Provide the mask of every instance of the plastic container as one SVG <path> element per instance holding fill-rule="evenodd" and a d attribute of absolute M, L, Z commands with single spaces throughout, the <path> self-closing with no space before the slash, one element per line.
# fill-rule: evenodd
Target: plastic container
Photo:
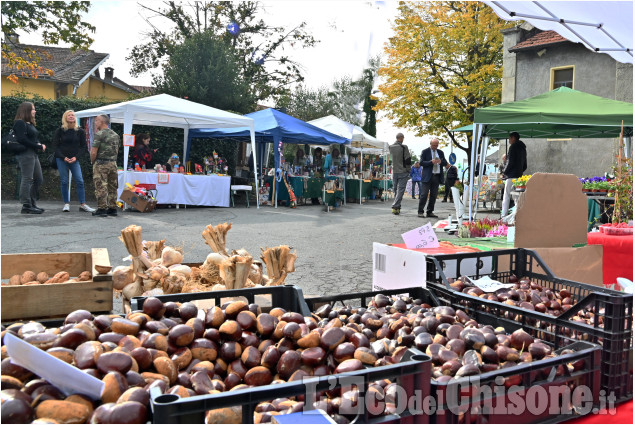
<path fill-rule="evenodd" d="M 600 232 L 608 235 L 621 236 L 633 236 L 633 227 L 615 227 L 610 224 L 604 224 L 599 227 Z"/>
<path fill-rule="evenodd" d="M 257 303 L 262 307 L 279 307 L 289 311 L 300 313 L 304 316 L 309 316 L 310 312 L 303 300 L 302 290 L 298 287 L 294 285 L 283 285 L 281 286 L 275 286 L 256 288 L 249 288 L 232 290 L 174 294 L 170 295 L 162 295 L 155 297 L 164 302 L 184 302 L 202 300 L 209 302 L 213 302 L 213 305 L 221 305 L 225 299 L 232 299 L 236 297 L 244 297 L 248 303 Z M 133 297 L 131 301 L 131 310 L 142 310 L 143 304 L 147 297 Z M 270 303 L 263 302 L 264 299 Z M 261 295 L 260 299 L 255 298 Z"/>
<path fill-rule="evenodd" d="M 306 405 L 308 400 L 318 400 L 316 393 L 354 385 L 362 389 L 359 396 L 361 401 L 370 383 L 378 380 L 387 379 L 397 383 L 405 392 L 401 394 L 409 400 L 414 398 L 421 400 L 428 398 L 430 388 L 429 384 L 431 369 L 430 357 L 415 349 L 408 349 L 400 363 L 381 367 L 373 367 L 357 371 L 314 378 L 280 384 L 256 387 L 210 395 L 206 395 L 184 398 L 174 395 L 162 395 L 158 392 L 151 392 L 151 409 L 153 413 L 153 423 L 174 423 L 178 424 L 193 423 L 205 423 L 205 414 L 209 410 L 241 406 L 243 424 L 254 423 L 254 410 L 258 403 L 270 401 L 280 398 L 304 396 Z M 350 417 L 357 423 L 429 423 L 429 418 L 421 409 L 407 409 L 399 414 L 372 416 L 364 404 L 360 404 Z"/>
<path fill-rule="evenodd" d="M 427 288 L 432 290 L 442 304 L 464 309 L 469 315 L 481 323 L 494 318 L 502 326 L 522 326 L 527 332 L 548 342 L 559 348 L 571 342 L 571 338 L 583 340 L 599 344 L 602 348 L 601 364 L 602 388 L 615 396 L 619 402 L 633 398 L 633 350 L 632 337 L 633 299 L 632 295 L 592 285 L 557 278 L 534 251 L 515 249 L 473 253 L 429 256 L 427 260 Z M 472 265 L 476 258 L 479 270 L 470 278 L 478 278 L 486 275 L 496 280 L 507 282 L 510 275 L 514 274 L 518 277 L 527 277 L 544 287 L 558 291 L 568 289 L 576 303 L 571 309 L 557 317 L 468 295 L 457 291 L 450 287 L 450 282 L 461 275 L 461 263 L 468 259 Z M 591 307 L 596 313 L 594 323 L 589 325 L 571 320 L 579 311 Z"/>
<path fill-rule="evenodd" d="M 498 370 L 466 378 L 455 379 L 445 384 L 432 379 L 430 392 L 435 408 L 431 413 L 431 423 L 555 423 L 579 417 L 578 413 L 571 409 L 571 405 L 581 405 L 580 400 L 570 396 L 575 388 L 588 388 L 588 400 L 582 413 L 590 413 L 599 401 L 600 387 L 600 347 L 591 343 L 579 341 L 570 341 L 565 347 L 561 347 L 556 353 L 566 348 L 574 349 L 575 353 Z M 425 288 L 409 288 L 310 298 L 304 299 L 312 311 L 327 303 L 333 306 L 367 306 L 369 301 L 377 294 L 393 295 L 404 294 L 434 306 L 441 305 L 435 294 Z M 540 397 L 541 394 L 549 394 L 547 410 L 518 409 L 514 407 L 532 397 Z M 476 319 L 480 323 L 496 326 L 503 326 L 508 333 L 520 328 L 518 323 L 501 323 L 493 316 Z M 564 371 L 567 364 L 577 362 L 583 365 L 580 369 L 570 373 Z M 487 410 L 488 405 L 497 410 Z"/>

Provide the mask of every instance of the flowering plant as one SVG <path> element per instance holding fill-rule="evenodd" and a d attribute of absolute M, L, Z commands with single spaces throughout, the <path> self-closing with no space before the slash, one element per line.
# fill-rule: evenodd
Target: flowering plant
<path fill-rule="evenodd" d="M 484 218 L 477 221 L 465 223 L 459 231 L 458 236 L 464 238 L 488 237 L 503 236 L 507 236 L 507 226 L 500 220 L 493 220 L 488 218 Z"/>
<path fill-rule="evenodd" d="M 512 182 L 515 187 L 519 187 L 526 186 L 527 181 L 533 176 L 531 175 L 524 175 L 512 181 Z"/>

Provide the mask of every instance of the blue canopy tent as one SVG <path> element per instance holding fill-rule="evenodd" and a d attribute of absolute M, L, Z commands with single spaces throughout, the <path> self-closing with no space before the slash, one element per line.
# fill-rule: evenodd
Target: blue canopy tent
<path fill-rule="evenodd" d="M 255 137 L 257 152 L 257 159 L 262 159 L 266 143 L 274 143 L 274 153 L 281 143 L 322 145 L 343 144 L 349 144 L 350 140 L 327 131 L 281 112 L 271 108 L 244 115 L 254 120 Z M 243 128 L 207 129 L 193 129 L 189 131 L 186 153 L 186 158 L 188 157 L 191 144 L 193 138 L 229 138 L 240 141 L 243 137 L 248 142 L 250 134 L 248 126 Z M 277 171 L 280 164 L 280 154 L 274 154 L 274 166 Z M 276 193 L 280 182 L 276 182 Z M 262 166 L 263 162 L 258 162 Z"/>

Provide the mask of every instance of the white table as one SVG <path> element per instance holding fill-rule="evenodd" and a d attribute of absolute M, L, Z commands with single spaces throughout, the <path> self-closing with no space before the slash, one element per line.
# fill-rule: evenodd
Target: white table
<path fill-rule="evenodd" d="M 158 173 L 150 172 L 135 172 L 127 171 L 124 183 L 124 174 L 122 170 L 118 174 L 118 197 L 122 193 L 126 182 L 135 185 L 135 181 L 141 184 L 157 184 L 157 204 L 166 204 L 226 207 L 230 207 L 230 189 L 231 177 L 212 175 L 208 176 L 200 175 L 188 175 L 177 173 L 168 173 L 170 181 L 166 184 L 158 183 Z"/>

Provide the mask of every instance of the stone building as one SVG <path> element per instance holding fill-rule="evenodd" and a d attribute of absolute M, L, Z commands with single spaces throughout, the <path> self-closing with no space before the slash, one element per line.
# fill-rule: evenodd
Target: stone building
<path fill-rule="evenodd" d="M 595 95 L 611 99 L 633 103 L 633 65 L 618 62 L 608 55 L 591 51 L 581 44 L 570 42 L 554 31 L 541 31 L 525 23 L 521 26 L 503 31 L 504 45 L 502 96 L 503 103 L 521 100 L 564 86 Z M 571 173 L 581 177 L 601 175 L 611 171 L 618 144 L 617 139 L 525 139 L 528 157 L 528 168 L 526 173 L 545 172 Z M 505 144 L 501 142 L 500 156 L 504 153 Z"/>

